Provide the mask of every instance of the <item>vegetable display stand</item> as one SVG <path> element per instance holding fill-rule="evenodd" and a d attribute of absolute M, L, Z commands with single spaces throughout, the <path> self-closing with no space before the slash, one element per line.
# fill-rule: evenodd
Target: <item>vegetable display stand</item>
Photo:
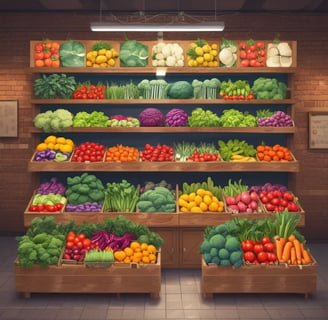
<path fill-rule="evenodd" d="M 317 281 L 317 271 L 318 267 L 316 262 L 308 265 L 297 266 L 285 265 L 281 264 L 277 265 L 244 265 L 239 268 L 228 267 L 206 264 L 202 258 L 202 270 L 201 291 L 204 298 L 212 298 L 214 293 L 293 293 L 304 294 L 306 298 L 310 293 L 315 292 Z"/>
<path fill-rule="evenodd" d="M 30 298 L 31 293 L 133 293 L 149 293 L 151 298 L 155 299 L 159 298 L 161 286 L 161 256 L 159 251 L 157 258 L 156 264 L 134 264 L 114 263 L 110 266 L 105 268 L 97 267 L 93 268 L 89 268 L 82 264 L 68 264 L 60 263 L 57 265 L 52 265 L 44 268 L 36 265 L 31 268 L 25 268 L 15 264 L 16 291 L 22 293 L 25 298 Z"/>

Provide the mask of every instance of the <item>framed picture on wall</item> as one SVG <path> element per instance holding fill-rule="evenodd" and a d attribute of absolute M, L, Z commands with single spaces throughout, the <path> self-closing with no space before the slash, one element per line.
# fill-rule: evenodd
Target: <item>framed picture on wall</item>
<path fill-rule="evenodd" d="M 309 149 L 328 149 L 328 112 L 310 112 L 309 115 Z"/>

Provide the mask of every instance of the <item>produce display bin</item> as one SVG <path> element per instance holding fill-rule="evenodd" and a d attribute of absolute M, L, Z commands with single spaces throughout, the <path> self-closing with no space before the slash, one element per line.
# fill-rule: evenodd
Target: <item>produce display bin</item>
<path fill-rule="evenodd" d="M 212 264 L 207 264 L 202 258 L 202 268 L 201 291 L 204 298 L 212 298 L 214 293 L 293 293 L 304 294 L 306 298 L 310 293 L 315 292 L 317 283 L 317 276 L 318 266 L 316 261 L 312 258 L 314 262 L 312 264 L 299 266 L 283 264 L 277 264 L 269 265 L 263 264 L 259 265 L 251 264 L 246 264 L 239 268 L 219 266 Z"/>
<path fill-rule="evenodd" d="M 128 293 L 149 293 L 151 298 L 155 299 L 159 298 L 161 287 L 161 254 L 159 250 L 157 257 L 157 262 L 153 264 L 136 264 L 114 263 L 107 267 L 96 267 L 90 268 L 83 264 L 68 264 L 60 262 L 56 265 L 52 265 L 44 268 L 36 265 L 31 268 L 25 268 L 18 265 L 17 260 L 14 267 L 15 271 L 16 292 L 22 293 L 25 298 L 30 298 L 31 293 Z"/>

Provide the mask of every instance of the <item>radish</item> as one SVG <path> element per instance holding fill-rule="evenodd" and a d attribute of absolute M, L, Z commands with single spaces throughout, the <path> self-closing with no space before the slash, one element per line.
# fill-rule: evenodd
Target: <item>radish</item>
<path fill-rule="evenodd" d="M 247 207 L 245 203 L 241 201 L 240 200 L 237 204 L 239 211 L 240 212 L 246 212 Z"/>
<path fill-rule="evenodd" d="M 247 191 L 243 191 L 240 195 L 240 200 L 245 204 L 249 204 L 251 202 L 251 198 L 249 192 Z"/>
<path fill-rule="evenodd" d="M 256 201 L 252 200 L 249 204 L 249 208 L 251 208 L 253 210 L 257 210 L 258 206 L 258 203 Z"/>
<path fill-rule="evenodd" d="M 230 205 L 227 207 L 233 211 L 233 213 L 238 213 L 239 211 L 239 207 L 238 206 L 233 204 L 234 205 Z"/>
<path fill-rule="evenodd" d="M 225 199 L 228 206 L 231 205 L 235 205 L 236 203 L 236 199 L 234 197 L 230 196 L 226 196 Z"/>
<path fill-rule="evenodd" d="M 250 192 L 250 196 L 251 200 L 256 201 L 258 201 L 258 195 L 255 191 L 251 191 L 253 192 Z"/>

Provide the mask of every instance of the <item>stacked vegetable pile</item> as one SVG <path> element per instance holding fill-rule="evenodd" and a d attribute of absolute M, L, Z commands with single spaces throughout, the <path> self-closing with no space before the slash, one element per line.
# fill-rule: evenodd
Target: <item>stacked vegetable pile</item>
<path fill-rule="evenodd" d="M 206 181 L 188 184 L 189 183 L 184 182 L 181 189 L 179 193 L 178 203 L 180 212 L 224 212 L 224 202 L 218 199 L 222 199 L 222 192 L 221 187 L 215 186 L 213 181 L 209 176 Z"/>
<path fill-rule="evenodd" d="M 98 111 L 93 111 L 89 113 L 85 111 L 81 111 L 77 113 L 76 113 L 74 117 L 73 118 L 73 127 L 106 127 L 109 119 L 109 117 L 102 112 Z"/>
<path fill-rule="evenodd" d="M 272 100 L 280 99 L 284 99 L 286 98 L 287 88 L 286 84 L 274 78 L 270 78 L 260 77 L 254 81 L 252 88 L 252 90 L 256 99 L 274 99 Z"/>
<path fill-rule="evenodd" d="M 28 212 L 61 212 L 66 202 L 65 191 L 66 191 L 66 187 L 54 177 L 49 180 L 49 181 L 41 183 L 35 192 L 35 193 L 28 208 Z"/>
<path fill-rule="evenodd" d="M 49 110 L 40 113 L 35 116 L 33 120 L 34 124 L 35 127 L 41 129 L 45 132 L 61 132 L 66 130 L 64 129 L 71 127 L 73 123 L 73 114 L 69 111 L 65 109 L 56 109 L 55 111 Z"/>
<path fill-rule="evenodd" d="M 220 117 L 220 126 L 225 127 L 253 127 L 257 126 L 257 118 L 246 111 L 242 112 L 235 109 L 226 109 L 228 110 L 223 110 L 222 114 Z"/>
<path fill-rule="evenodd" d="M 272 116 L 262 117 L 258 118 L 257 121 L 259 127 L 269 126 L 278 127 L 288 127 L 293 126 L 293 122 L 291 116 L 282 111 L 276 111 L 276 112 L 271 115 Z"/>
<path fill-rule="evenodd" d="M 258 194 L 254 191 L 249 191 L 249 185 L 243 184 L 241 180 L 233 182 L 229 178 L 228 185 L 222 188 L 224 196 L 225 201 L 227 205 L 228 211 L 235 213 L 257 213 L 263 211 L 260 205 L 259 198 Z"/>
<path fill-rule="evenodd" d="M 200 107 L 198 107 L 193 110 L 191 114 L 188 118 L 188 125 L 191 127 L 214 127 L 219 126 L 220 122 L 220 120 L 219 116 L 210 110 L 206 110 Z"/>
<path fill-rule="evenodd" d="M 99 68 L 114 67 L 115 65 L 115 60 L 118 58 L 119 54 L 109 43 L 103 41 L 99 41 L 92 45 L 91 49 L 86 55 L 86 66 L 89 67 Z"/>
<path fill-rule="evenodd" d="M 111 84 L 107 84 L 106 89 L 106 99 L 138 99 L 140 94 L 138 86 L 131 81 L 130 82 L 123 84 L 125 83 L 116 83 L 112 82 Z"/>
<path fill-rule="evenodd" d="M 237 268 L 241 267 L 243 263 L 243 254 L 241 248 L 240 242 L 236 236 L 232 235 L 228 224 L 224 224 L 214 227 L 206 227 L 205 232 L 204 239 L 200 247 L 200 252 L 203 256 L 205 262 L 208 263 L 224 266 L 233 266 Z"/>
<path fill-rule="evenodd" d="M 105 189 L 103 184 L 101 180 L 94 175 L 84 172 L 81 176 L 67 177 L 67 189 L 65 193 L 69 202 L 66 206 L 66 210 L 83 212 L 84 211 L 100 211 L 105 197 Z"/>
<path fill-rule="evenodd" d="M 76 162 L 96 162 L 103 161 L 103 159 L 105 152 L 105 146 L 101 144 L 93 142 L 85 142 L 75 147 L 75 148 L 71 161 Z"/>
<path fill-rule="evenodd" d="M 209 44 L 206 40 L 202 39 L 198 39 L 190 44 L 190 47 L 187 52 L 187 65 L 190 67 L 218 67 L 218 45 L 215 43 Z"/>
<path fill-rule="evenodd" d="M 138 127 L 140 126 L 140 122 L 138 118 L 121 115 L 114 115 L 109 117 L 111 118 L 107 120 L 106 126 L 111 127 Z"/>
<path fill-rule="evenodd" d="M 265 208 L 269 212 L 274 212 L 272 213 L 281 212 L 287 210 L 290 212 L 298 212 L 303 211 L 299 203 L 299 200 L 293 193 L 289 192 L 286 186 L 279 184 L 266 183 L 263 185 L 252 186 L 250 189 L 250 192 L 256 192 L 258 195 Z"/>
<path fill-rule="evenodd" d="M 220 158 L 218 150 L 213 143 L 201 143 L 197 144 L 183 141 L 179 143 L 174 144 L 175 156 L 176 161 L 194 161 L 198 162 L 215 161 L 220 161 Z"/>
<path fill-rule="evenodd" d="M 77 84 L 74 76 L 69 76 L 65 74 L 52 74 L 48 75 L 44 74 L 41 77 L 35 80 L 33 85 L 34 89 L 34 93 L 36 97 L 43 99 L 70 99 L 76 88 Z"/>
<path fill-rule="evenodd" d="M 241 162 L 245 162 L 256 161 L 255 157 L 256 153 L 256 150 L 253 145 L 248 144 L 245 140 L 240 141 L 239 139 L 230 139 L 226 142 L 222 141 L 224 140 L 219 140 L 218 142 L 219 148 L 219 152 L 221 157 L 224 161 Z"/>
<path fill-rule="evenodd" d="M 171 147 L 167 145 L 161 145 L 159 144 L 155 146 L 148 144 L 144 145 L 144 150 L 140 151 L 140 157 L 142 161 L 174 161 L 174 149 Z"/>
<path fill-rule="evenodd" d="M 179 44 L 175 43 L 169 43 L 159 42 L 152 47 L 152 66 L 157 67 L 183 67 L 184 65 L 184 56 L 182 47 Z"/>
<path fill-rule="evenodd" d="M 139 198 L 139 187 L 134 186 L 129 182 L 124 179 L 119 182 L 111 182 L 106 184 L 104 204 L 104 212 L 135 212 L 137 202 Z"/>
<path fill-rule="evenodd" d="M 35 67 L 60 67 L 59 52 L 60 44 L 55 41 L 45 40 L 41 42 L 37 42 L 34 46 L 34 63 Z"/>
<path fill-rule="evenodd" d="M 236 66 L 237 58 L 237 52 L 238 48 L 237 43 L 231 40 L 223 39 L 220 43 L 220 49 L 219 56 L 220 66 L 223 67 L 232 67 Z"/>
<path fill-rule="evenodd" d="M 204 240 L 200 248 L 200 250 L 206 263 L 213 263 L 225 266 L 234 265 L 236 268 L 246 264 L 264 264 L 269 265 L 274 264 L 303 265 L 315 263 L 306 244 L 304 236 L 296 229 L 299 218 L 298 214 L 290 215 L 285 211 L 275 215 L 273 219 L 265 218 L 260 220 L 256 219 L 244 219 L 236 218 L 221 225 L 209 227 L 205 228 Z M 230 263 L 224 260 L 229 256 L 224 250 L 220 251 L 230 238 L 234 239 L 233 243 L 235 249 L 238 245 L 242 252 L 237 254 L 240 259 L 235 265 L 230 254 Z M 229 236 L 223 237 L 222 234 L 226 233 Z M 221 264 L 222 259 L 225 261 Z M 211 237 L 215 237 L 212 241 Z"/>
<path fill-rule="evenodd" d="M 141 193 L 139 199 L 137 203 L 137 207 L 139 211 L 143 212 L 160 213 L 171 213 L 176 212 L 176 201 L 175 194 L 169 188 L 162 186 L 156 186 Z"/>
<path fill-rule="evenodd" d="M 126 146 L 120 145 L 116 145 L 118 146 L 113 146 L 108 148 L 105 155 L 105 161 L 120 161 L 124 162 L 129 161 L 138 161 L 139 157 L 139 151 L 137 148 Z"/>
<path fill-rule="evenodd" d="M 29 268 L 36 264 L 44 267 L 57 264 L 60 258 L 63 247 L 64 249 L 62 259 L 78 262 L 100 262 L 147 263 L 156 263 L 156 255 L 164 240 L 157 233 L 150 231 L 148 227 L 140 224 L 136 224 L 122 216 L 119 217 L 111 219 L 106 218 L 104 224 L 89 224 L 85 223 L 77 225 L 72 221 L 67 224 L 57 224 L 54 217 L 37 218 L 33 219 L 30 227 L 25 235 L 21 237 L 17 237 L 18 245 L 18 265 Z M 102 260 L 98 260 L 100 256 Z"/>
<path fill-rule="evenodd" d="M 219 95 L 225 99 L 226 100 L 246 100 L 244 99 L 250 100 L 254 99 L 254 93 L 252 89 L 251 90 L 251 86 L 247 80 L 238 80 L 234 82 L 229 79 L 228 81 L 223 81 L 221 84 Z"/>
<path fill-rule="evenodd" d="M 86 50 L 83 44 L 79 41 L 70 40 L 65 42 L 61 44 L 59 51 L 61 65 L 64 67 L 84 67 L 85 65 L 85 60 Z"/>
<path fill-rule="evenodd" d="M 147 46 L 135 40 L 129 40 L 127 41 L 126 41 L 120 45 L 120 63 L 121 67 L 144 67 L 148 65 L 148 55 L 149 55 Z"/>
<path fill-rule="evenodd" d="M 292 50 L 290 46 L 287 42 L 281 42 L 278 40 L 276 40 L 272 43 L 268 43 L 267 58 L 266 63 L 267 67 L 290 67 L 292 64 Z"/>
<path fill-rule="evenodd" d="M 58 137 L 51 135 L 42 140 L 44 141 L 40 143 L 36 146 L 36 151 L 33 160 L 38 161 L 54 160 L 55 161 L 65 161 L 69 159 L 73 150 L 74 146 L 74 142 L 70 139 L 62 137 Z"/>
<path fill-rule="evenodd" d="M 273 146 L 264 145 L 260 145 L 256 147 L 256 155 L 259 161 L 280 161 L 284 162 L 289 161 L 294 161 L 292 154 L 289 149 L 278 144 L 277 144 Z"/>
<path fill-rule="evenodd" d="M 255 41 L 252 39 L 247 40 L 249 41 L 239 43 L 239 50 L 240 66 L 245 67 L 264 67 L 265 65 L 265 56 L 266 54 L 265 45 L 263 41 Z"/>
<path fill-rule="evenodd" d="M 72 96 L 73 99 L 105 99 L 105 94 L 106 86 L 100 83 L 96 85 L 94 85 L 88 82 L 89 83 L 81 83 L 77 84 L 76 88 L 73 93 Z"/>
<path fill-rule="evenodd" d="M 213 79 L 207 79 L 203 81 L 201 81 L 197 79 L 192 80 L 193 94 L 195 99 L 216 99 L 218 98 L 218 94 L 220 90 L 221 85 L 221 81 L 220 80 L 216 78 L 211 78 Z"/>

